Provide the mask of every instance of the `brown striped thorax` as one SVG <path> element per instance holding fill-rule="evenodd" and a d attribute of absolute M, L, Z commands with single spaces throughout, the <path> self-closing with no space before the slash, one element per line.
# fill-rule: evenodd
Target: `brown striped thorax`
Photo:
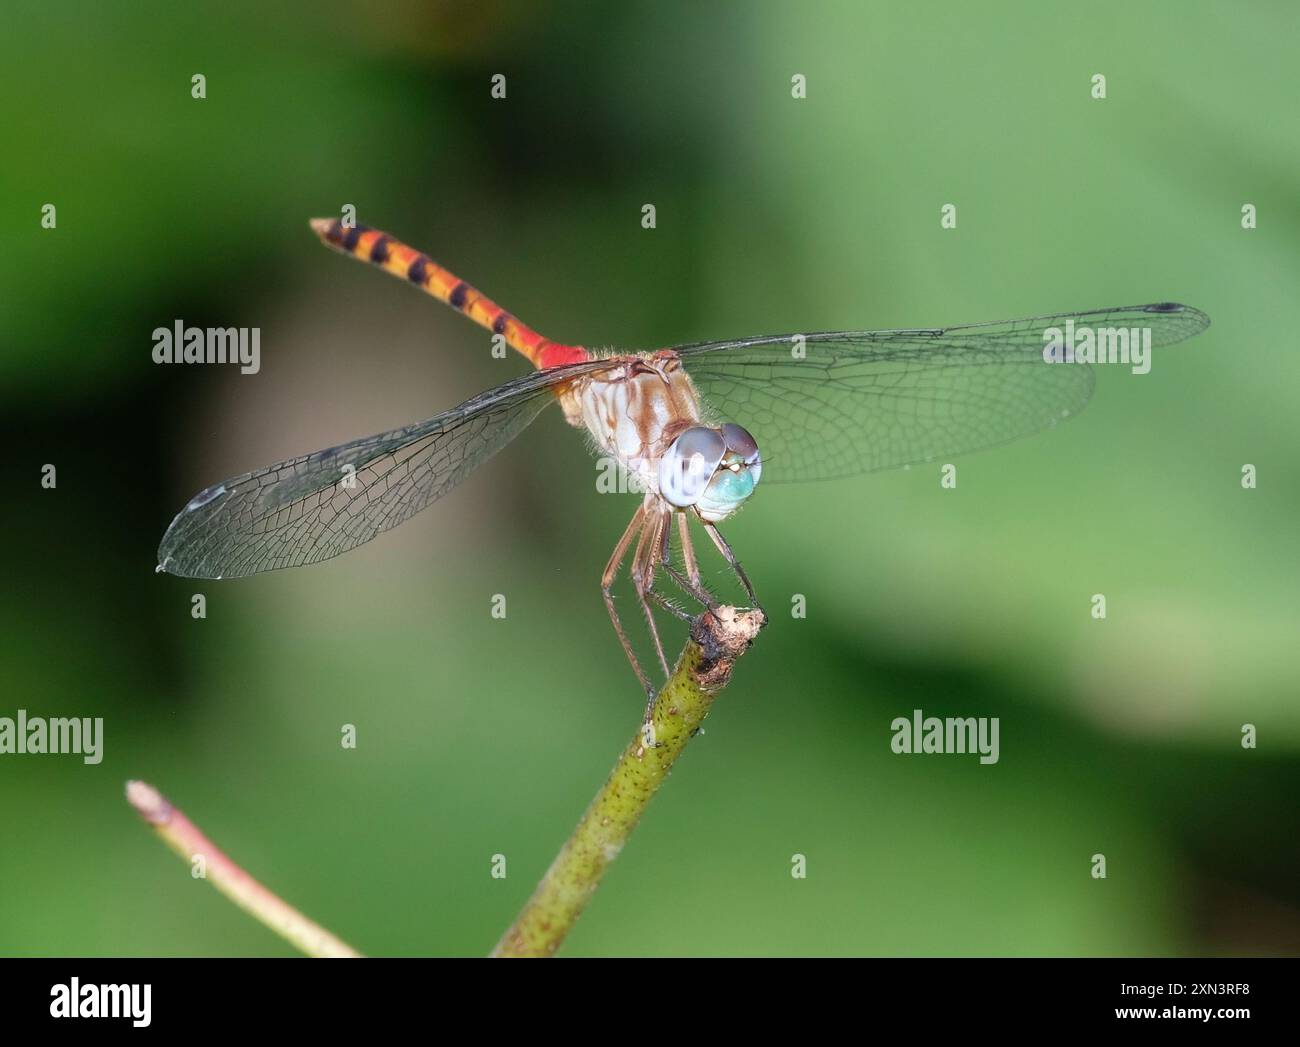
<path fill-rule="evenodd" d="M 630 473 L 637 477 L 652 498 L 660 498 L 678 512 L 693 508 L 707 522 L 718 522 L 734 513 L 755 488 L 762 471 L 756 442 L 742 427 L 729 423 L 721 426 L 704 424 L 699 394 L 675 351 L 662 350 L 652 353 L 609 357 L 610 369 L 576 379 L 560 395 L 569 423 L 587 428 L 600 452 L 612 456 Z"/>

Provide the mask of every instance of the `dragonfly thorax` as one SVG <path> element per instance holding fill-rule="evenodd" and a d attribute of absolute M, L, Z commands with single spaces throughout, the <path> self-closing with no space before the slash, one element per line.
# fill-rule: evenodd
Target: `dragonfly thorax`
<path fill-rule="evenodd" d="M 570 422 L 585 427 L 592 437 L 599 454 L 611 456 L 646 489 L 658 493 L 658 468 L 660 459 L 680 433 L 701 422 L 699 396 L 674 353 L 612 357 L 609 368 L 576 382 L 564 407 Z"/>
<path fill-rule="evenodd" d="M 570 420 L 588 429 L 600 453 L 609 455 L 637 479 L 642 487 L 680 510 L 694 508 L 705 521 L 717 522 L 732 514 L 753 490 L 762 472 L 754 439 L 738 425 L 709 426 L 702 423 L 699 395 L 675 352 L 663 351 L 650 354 L 611 357 L 609 368 L 575 383 L 564 405 Z"/>

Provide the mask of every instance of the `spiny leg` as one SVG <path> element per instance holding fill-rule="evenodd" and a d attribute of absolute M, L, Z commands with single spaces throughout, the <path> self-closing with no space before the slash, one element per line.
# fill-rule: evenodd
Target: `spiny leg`
<path fill-rule="evenodd" d="M 611 590 L 613 582 L 633 540 L 643 529 L 646 508 L 642 505 L 638 508 L 625 532 L 617 544 L 606 566 L 601 583 L 602 594 L 612 623 L 626 656 L 643 688 L 652 701 L 656 692 L 636 657 L 618 615 Z"/>
<path fill-rule="evenodd" d="M 682 590 L 712 613 L 720 604 L 709 591 L 702 585 L 695 585 L 690 580 L 669 564 L 664 564 L 664 570 Z"/>
<path fill-rule="evenodd" d="M 692 623 L 695 619 L 689 612 L 679 607 L 668 598 L 655 590 L 647 590 L 646 598 L 662 609 L 685 623 Z"/>
<path fill-rule="evenodd" d="M 746 574 L 731 548 L 713 523 L 701 520 L 702 525 L 719 551 L 730 565 L 740 580 L 754 608 L 761 610 L 754 590 Z"/>
<path fill-rule="evenodd" d="M 682 549 L 683 561 L 687 572 L 685 576 L 672 565 L 667 554 L 667 542 L 665 542 L 665 554 L 662 561 L 664 570 L 683 592 L 690 596 L 711 613 L 719 604 L 707 587 L 703 585 L 698 564 L 689 530 L 689 522 L 685 513 L 678 513 L 678 525 Z M 667 604 L 667 598 L 656 593 L 660 606 Z M 681 617 L 682 612 L 674 607 L 672 612 Z"/>
<path fill-rule="evenodd" d="M 683 559 L 687 572 L 686 579 L 672 566 L 670 552 L 671 527 L 665 527 L 660 562 L 666 572 L 685 593 L 710 610 L 717 604 L 701 583 L 700 573 L 691 538 L 686 513 L 675 512 L 682 548 Z M 646 597 L 661 608 L 680 620 L 688 623 L 693 622 L 695 617 L 654 589 L 648 589 Z"/>

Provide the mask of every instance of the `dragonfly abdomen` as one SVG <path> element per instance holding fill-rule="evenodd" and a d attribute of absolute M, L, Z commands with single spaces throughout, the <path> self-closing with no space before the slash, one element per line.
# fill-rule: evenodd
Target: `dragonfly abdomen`
<path fill-rule="evenodd" d="M 504 338 L 507 345 L 524 355 L 535 367 L 542 369 L 589 359 L 590 355 L 584 348 L 557 343 L 544 337 L 509 313 L 475 288 L 435 262 L 426 255 L 384 232 L 362 225 L 345 226 L 337 219 L 311 219 L 311 227 L 325 244 L 359 260 L 371 263 L 387 272 L 416 286 L 465 315 L 484 328 Z"/>

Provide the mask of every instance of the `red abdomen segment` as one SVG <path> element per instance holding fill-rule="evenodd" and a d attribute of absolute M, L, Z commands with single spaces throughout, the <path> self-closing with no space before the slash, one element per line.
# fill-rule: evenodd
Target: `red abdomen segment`
<path fill-rule="evenodd" d="M 326 245 L 358 259 L 369 262 L 414 285 L 461 312 L 479 325 L 505 338 L 506 344 L 522 354 L 537 368 L 543 369 L 590 359 L 590 355 L 583 347 L 560 344 L 545 338 L 510 314 L 473 287 L 436 263 L 427 256 L 381 231 L 360 225 L 345 227 L 339 220 L 311 219 L 311 227 Z"/>

